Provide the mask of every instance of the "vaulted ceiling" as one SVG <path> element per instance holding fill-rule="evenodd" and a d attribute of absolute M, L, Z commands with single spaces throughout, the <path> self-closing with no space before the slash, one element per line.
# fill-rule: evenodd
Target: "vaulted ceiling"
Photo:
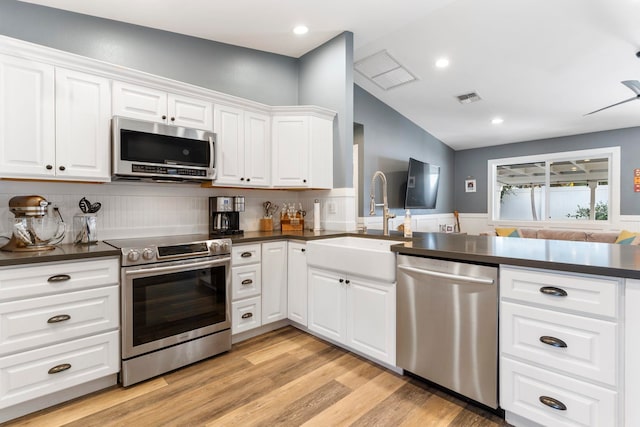
<path fill-rule="evenodd" d="M 635 56 L 640 49 L 640 0 L 347 0 L 300 1 L 290 0 L 187 1 L 183 0 L 23 0 L 33 3 L 295 57 L 300 56 L 344 31 L 354 32 L 356 62 L 384 50 L 417 79 L 386 91 L 358 72 L 354 73 L 356 83 L 454 149 L 462 149 L 628 127 L 640 126 L 640 102 L 631 101 L 591 115 L 585 113 L 637 96 L 622 80 L 640 80 L 640 58 Z M 459 103 L 457 96 L 474 92 L 481 99 L 477 102 Z M 305 24 L 310 30 L 305 36 L 294 36 L 291 31 L 298 24 Z M 449 67 L 439 69 L 434 63 L 441 58 L 449 59 Z M 502 123 L 492 124 L 498 117 Z"/>

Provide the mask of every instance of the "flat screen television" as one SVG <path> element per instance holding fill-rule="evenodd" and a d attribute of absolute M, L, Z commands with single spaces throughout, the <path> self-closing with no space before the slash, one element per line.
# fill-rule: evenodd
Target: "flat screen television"
<path fill-rule="evenodd" d="M 411 158 L 410 157 L 407 175 L 407 180 L 404 209 L 435 209 L 439 183 L 440 167 Z"/>

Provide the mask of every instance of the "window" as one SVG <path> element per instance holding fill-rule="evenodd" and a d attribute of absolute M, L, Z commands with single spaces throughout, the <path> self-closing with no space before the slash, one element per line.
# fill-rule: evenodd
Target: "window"
<path fill-rule="evenodd" d="M 489 160 L 489 181 L 493 187 L 493 191 L 489 191 L 488 202 L 490 219 L 495 222 L 527 222 L 531 221 L 562 222 L 581 221 L 592 224 L 611 224 L 616 222 L 619 214 L 620 174 L 620 147 L 609 147 L 598 149 L 501 159 Z"/>

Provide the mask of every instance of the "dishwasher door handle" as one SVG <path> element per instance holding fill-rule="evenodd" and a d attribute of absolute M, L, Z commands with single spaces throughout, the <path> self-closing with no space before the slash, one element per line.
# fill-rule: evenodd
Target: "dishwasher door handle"
<path fill-rule="evenodd" d="M 478 284 L 490 285 L 494 284 L 494 280 L 485 278 L 478 278 L 436 271 L 423 269 L 404 265 L 398 265 L 398 268 L 401 270 L 429 276 L 447 279 L 459 281 L 463 281 L 471 283 Z"/>

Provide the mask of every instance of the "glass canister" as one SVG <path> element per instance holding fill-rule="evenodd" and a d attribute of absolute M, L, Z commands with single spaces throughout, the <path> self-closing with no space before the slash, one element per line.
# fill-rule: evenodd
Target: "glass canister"
<path fill-rule="evenodd" d="M 88 213 L 90 214 L 78 214 L 73 217 L 73 228 L 74 244 L 94 244 L 98 242 L 97 233 L 97 215 Z"/>

